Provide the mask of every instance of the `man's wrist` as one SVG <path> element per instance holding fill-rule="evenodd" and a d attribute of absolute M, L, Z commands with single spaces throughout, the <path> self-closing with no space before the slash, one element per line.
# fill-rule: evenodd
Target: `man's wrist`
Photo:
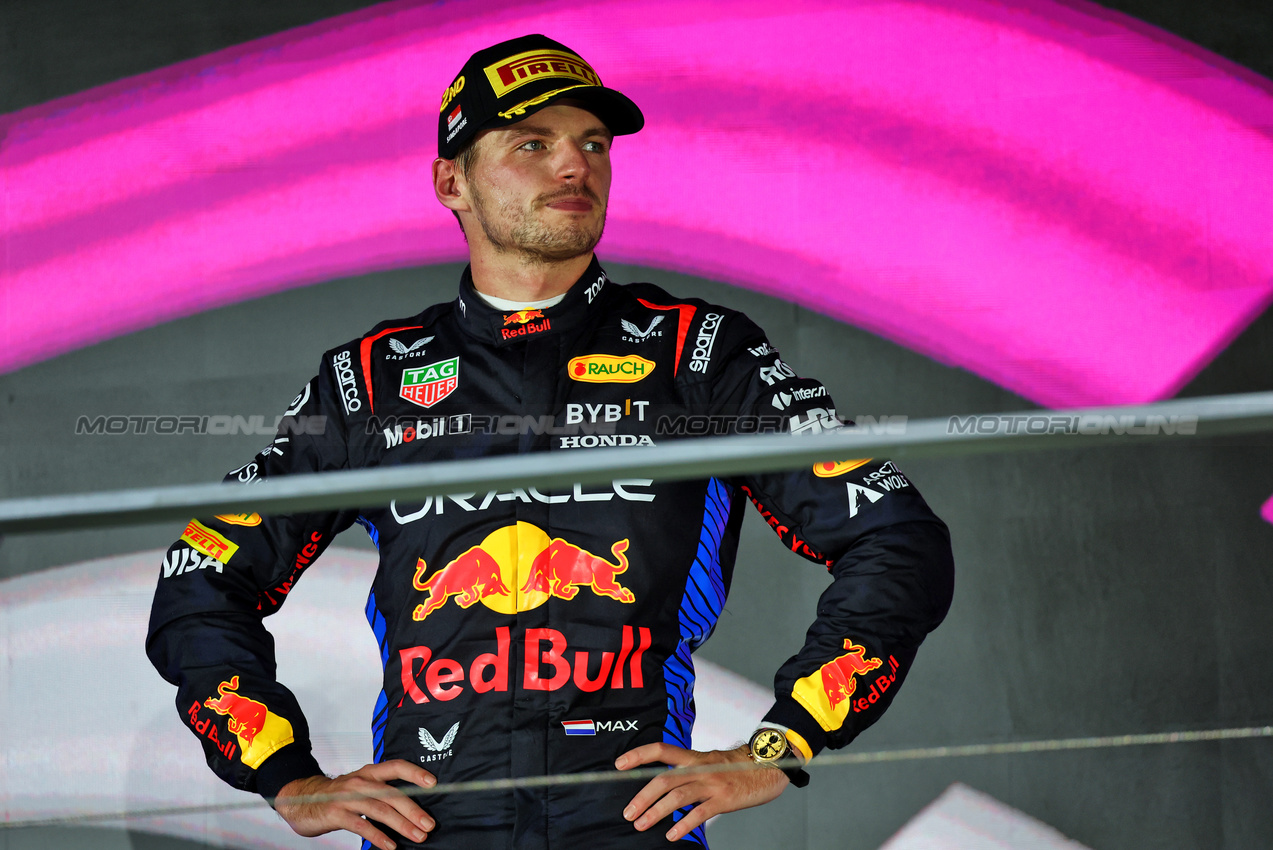
<path fill-rule="evenodd" d="M 268 800 L 275 798 L 284 787 L 295 780 L 325 775 L 308 747 L 299 746 L 295 743 L 279 750 L 264 761 L 258 768 L 255 776 L 257 793 Z"/>
<path fill-rule="evenodd" d="M 802 768 L 809 758 L 808 745 L 799 734 L 778 724 L 762 722 L 752 735 L 747 745 L 747 755 L 754 762 L 780 770 L 787 776 L 793 786 L 803 788 L 809 783 L 809 776 Z"/>

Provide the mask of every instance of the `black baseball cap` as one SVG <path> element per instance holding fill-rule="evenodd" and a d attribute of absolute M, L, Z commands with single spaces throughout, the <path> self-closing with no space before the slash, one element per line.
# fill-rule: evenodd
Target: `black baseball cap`
<path fill-rule="evenodd" d="M 444 94 L 441 101 L 438 140 L 438 156 L 452 160 L 460 149 L 481 130 L 515 123 L 563 98 L 583 101 L 614 135 L 633 134 L 644 126 L 644 117 L 634 102 L 619 92 L 605 87 L 592 67 L 570 48 L 542 35 L 534 34 L 506 41 L 473 54 Z"/>

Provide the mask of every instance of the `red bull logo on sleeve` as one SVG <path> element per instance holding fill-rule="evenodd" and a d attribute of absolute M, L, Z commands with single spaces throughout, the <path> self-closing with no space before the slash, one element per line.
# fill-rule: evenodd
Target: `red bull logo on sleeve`
<path fill-rule="evenodd" d="M 238 694 L 239 678 L 236 674 L 230 680 L 221 682 L 218 687 L 218 697 L 205 699 L 203 705 L 220 715 L 226 716 L 228 730 L 236 736 L 242 762 L 253 769 L 258 768 L 264 760 L 278 750 L 294 741 L 293 729 L 289 721 L 269 711 L 265 704 Z M 207 737 L 215 742 L 215 730 Z"/>
<path fill-rule="evenodd" d="M 560 538 L 551 538 L 534 524 L 519 522 L 495 531 L 425 579 L 428 564 L 420 558 L 413 580 L 414 589 L 430 594 L 413 610 L 413 620 L 422 621 L 452 598 L 465 610 L 479 602 L 489 609 L 506 614 L 534 609 L 552 597 L 573 600 L 582 589 L 590 589 L 593 594 L 625 603 L 635 602 L 635 594 L 617 581 L 616 577 L 628 569 L 629 539 L 617 540 L 611 547 L 612 562 Z"/>
<path fill-rule="evenodd" d="M 865 646 L 855 645 L 851 639 L 844 639 L 845 653 L 824 664 L 812 674 L 796 681 L 791 695 L 828 731 L 840 728 L 854 704 L 852 698 L 857 688 L 857 679 L 883 666 L 884 662 L 879 658 L 867 658 Z"/>

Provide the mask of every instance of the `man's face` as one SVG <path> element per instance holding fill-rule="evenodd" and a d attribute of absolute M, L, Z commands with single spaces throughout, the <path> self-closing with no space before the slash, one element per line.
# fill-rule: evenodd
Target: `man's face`
<path fill-rule="evenodd" d="M 499 252 L 516 253 L 533 263 L 553 263 L 592 253 L 603 231 L 611 179 L 610 150 L 612 135 L 596 115 L 572 105 L 554 104 L 515 124 L 486 132 L 477 141 L 477 158 L 466 179 L 472 212 L 490 244 Z"/>

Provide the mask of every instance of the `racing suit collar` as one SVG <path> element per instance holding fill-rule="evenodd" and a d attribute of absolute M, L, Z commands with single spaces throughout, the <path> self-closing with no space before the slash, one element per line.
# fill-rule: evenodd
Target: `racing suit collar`
<path fill-rule="evenodd" d="M 584 273 L 570 288 L 561 302 L 551 307 L 510 312 L 498 310 L 485 303 L 478 295 L 473 285 L 471 267 L 466 266 L 460 280 L 459 295 L 454 307 L 456 318 L 465 330 L 482 341 L 496 345 L 505 345 L 540 336 L 546 336 L 569 330 L 587 321 L 594 304 L 599 304 L 608 278 L 595 255 Z"/>

